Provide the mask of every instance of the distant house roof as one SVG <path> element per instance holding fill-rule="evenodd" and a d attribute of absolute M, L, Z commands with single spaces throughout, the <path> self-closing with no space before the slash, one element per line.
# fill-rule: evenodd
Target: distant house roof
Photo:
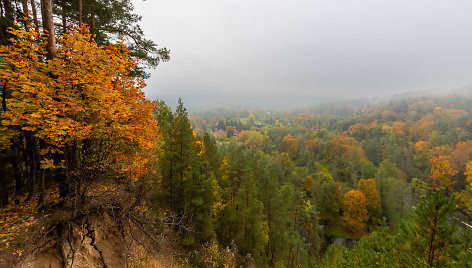
<path fill-rule="evenodd" d="M 227 132 L 221 129 L 220 129 L 213 134 L 216 136 L 226 136 L 227 134 L 225 133 Z"/>

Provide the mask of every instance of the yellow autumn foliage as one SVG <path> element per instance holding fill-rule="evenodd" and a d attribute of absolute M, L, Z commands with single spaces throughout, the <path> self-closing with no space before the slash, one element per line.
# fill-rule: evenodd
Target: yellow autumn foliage
<path fill-rule="evenodd" d="M 43 169 L 52 168 L 60 163 L 52 163 L 51 154 L 68 150 L 88 149 L 93 155 L 87 155 L 90 164 L 99 169 L 110 168 L 122 173 L 139 174 L 146 170 L 147 152 L 153 147 L 156 130 L 156 124 L 151 115 L 156 106 L 145 98 L 142 89 L 145 85 L 143 77 L 130 76 L 130 72 L 137 66 L 135 61 L 131 59 L 129 51 L 121 41 L 112 45 L 102 46 L 93 41 L 92 35 L 87 28 L 74 28 L 57 39 L 57 57 L 46 61 L 45 37 L 36 31 L 10 30 L 15 37 L 8 46 L 0 46 L 0 81 L 8 92 L 1 118 L 0 141 L 0 149 L 9 146 L 9 139 L 22 133 L 30 133 L 41 142 L 41 165 Z"/>

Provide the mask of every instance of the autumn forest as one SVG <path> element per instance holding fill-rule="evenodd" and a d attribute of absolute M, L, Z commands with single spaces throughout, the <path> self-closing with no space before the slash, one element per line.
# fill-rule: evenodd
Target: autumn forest
<path fill-rule="evenodd" d="M 160 99 L 150 100 L 143 93 L 148 70 L 170 60 L 170 51 L 145 38 L 130 0 L 56 0 L 0 0 L 0 267 L 470 267 L 472 263 L 472 98 L 470 91 L 447 95 L 405 95 L 391 100 L 334 102 L 290 109 L 265 109 L 240 106 L 224 106 L 189 113 L 180 98 L 175 108 Z"/>

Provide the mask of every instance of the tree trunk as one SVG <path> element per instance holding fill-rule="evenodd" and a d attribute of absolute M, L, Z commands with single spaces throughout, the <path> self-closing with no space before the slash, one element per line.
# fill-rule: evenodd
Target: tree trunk
<path fill-rule="evenodd" d="M 6 183 L 6 179 L 4 174 L 0 174 L 0 181 L 2 184 L 2 186 L 0 188 L 0 208 L 1 208 L 8 205 L 9 203 L 9 194 L 8 196 L 9 191 L 8 186 Z"/>
<path fill-rule="evenodd" d="M 21 164 L 19 159 L 15 152 L 11 151 L 10 150 L 9 158 L 10 156 L 10 160 L 12 167 L 13 175 L 15 182 L 15 196 L 19 196 L 24 193 L 24 184 L 23 173 L 21 169 Z"/>
<path fill-rule="evenodd" d="M 30 0 L 32 13 L 33 17 L 33 21 L 35 26 L 36 31 L 39 32 L 39 25 L 37 16 L 35 0 Z"/>
<path fill-rule="evenodd" d="M 38 201 L 38 208 L 42 203 L 43 205 L 45 193 L 45 170 L 43 169 L 41 169 L 40 180 L 40 193 Z"/>
<path fill-rule="evenodd" d="M 66 175 L 67 168 L 62 167 L 55 169 L 55 174 L 54 176 L 59 188 L 59 195 L 62 199 L 70 195 L 71 191 L 71 182 L 68 178 L 67 173 Z M 68 147 L 64 148 L 64 154 L 56 153 L 53 156 L 54 162 L 57 166 L 58 165 L 63 161 L 67 161 L 67 148 Z"/>
<path fill-rule="evenodd" d="M 9 182 L 8 178 L 9 176 L 8 171 L 6 167 L 6 165 L 2 165 L 1 167 L 0 165 L 0 208 L 4 207 L 4 206 L 8 205 L 9 201 Z M 2 162 L 6 160 L 3 156 L 4 155 L 8 155 L 8 149 L 5 149 L 0 152 L 0 161 L 3 161 Z"/>
<path fill-rule="evenodd" d="M 44 202 L 45 190 L 46 170 L 42 168 L 41 167 L 40 163 L 38 164 L 39 180 L 39 189 L 40 193 L 38 201 L 38 207 Z M 46 147 L 44 140 L 39 140 L 39 151 L 40 151 Z M 40 154 L 38 154 L 38 161 L 40 161 L 39 159 L 41 158 Z"/>
<path fill-rule="evenodd" d="M 0 45 L 6 45 L 10 43 L 9 38 L 10 40 L 11 36 L 8 32 L 8 28 L 14 26 L 14 19 L 12 6 L 11 4 L 11 0 L 0 0 L 1 9 L 1 13 L 2 19 L 5 18 L 0 25 Z"/>
<path fill-rule="evenodd" d="M 6 102 L 7 96 L 7 89 L 6 87 L 7 83 L 6 81 L 3 85 L 2 90 L 2 108 L 5 113 L 7 110 L 7 106 Z"/>
<path fill-rule="evenodd" d="M 37 174 L 38 167 L 39 161 L 38 162 L 39 155 L 37 152 L 37 142 L 36 137 L 34 137 L 33 133 L 29 132 L 25 133 L 25 138 L 27 153 L 26 152 L 29 165 L 28 194 L 26 201 L 29 201 L 33 196 L 36 190 Z"/>
<path fill-rule="evenodd" d="M 28 4 L 27 0 L 22 0 L 23 19 L 23 22 L 26 30 L 30 30 L 28 28 L 29 21 L 28 14 Z"/>
<path fill-rule="evenodd" d="M 52 59 L 56 57 L 56 47 L 55 32 L 53 18 L 52 4 L 52 0 L 41 0 L 41 9 L 43 21 L 43 27 L 45 31 L 47 31 L 48 40 L 46 48 L 47 52 L 47 57 L 48 59 Z"/>
<path fill-rule="evenodd" d="M 91 0 L 91 15 L 90 28 L 92 35 L 95 31 L 95 1 L 93 0 Z"/>
<path fill-rule="evenodd" d="M 83 2 L 82 0 L 78 0 L 79 18 L 78 16 L 79 27 L 81 27 L 83 22 Z"/>
<path fill-rule="evenodd" d="M 65 1 L 63 1 L 61 7 L 62 24 L 63 31 L 62 32 L 63 34 L 67 32 L 67 21 L 65 5 Z"/>
<path fill-rule="evenodd" d="M 14 17 L 13 10 L 11 2 L 11 0 L 2 0 L 3 4 L 4 12 L 4 16 L 12 22 L 14 21 Z"/>

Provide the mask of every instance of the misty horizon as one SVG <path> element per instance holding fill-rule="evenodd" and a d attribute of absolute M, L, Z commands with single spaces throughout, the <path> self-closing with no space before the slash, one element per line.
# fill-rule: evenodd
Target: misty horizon
<path fill-rule="evenodd" d="M 376 1 L 370 0 L 355 2 L 343 0 L 327 1 L 296 1 L 288 3 L 281 1 L 204 1 L 165 0 L 161 1 L 135 1 L 136 12 L 142 16 L 142 26 L 147 37 L 170 50 L 171 61 L 162 63 L 155 69 L 147 70 L 152 74 L 145 91 L 148 99 L 166 99 L 171 101 L 180 97 L 190 106 L 212 105 L 216 102 L 226 104 L 246 102 L 251 106 L 279 106 L 285 108 L 342 100 L 391 96 L 400 93 L 430 90 L 449 90 L 471 85 L 472 39 L 468 27 L 472 22 L 468 12 L 472 7 L 472 3 L 467 1 Z"/>
<path fill-rule="evenodd" d="M 199 112 L 220 107 L 260 108 L 268 110 L 286 110 L 302 108 L 317 105 L 329 104 L 331 103 L 335 104 L 345 102 L 355 102 L 362 101 L 372 105 L 376 105 L 382 102 L 395 101 L 399 101 L 405 99 L 418 97 L 437 96 L 435 97 L 457 95 L 468 96 L 472 96 L 472 86 L 450 89 L 436 89 L 400 92 L 389 94 L 360 98 L 351 97 L 327 98 L 306 98 L 295 96 L 288 98 L 275 98 L 268 96 L 201 96 L 197 95 L 189 96 L 162 95 L 157 98 L 149 100 L 164 100 L 168 106 L 176 107 L 181 98 L 188 111 L 192 113 Z"/>

